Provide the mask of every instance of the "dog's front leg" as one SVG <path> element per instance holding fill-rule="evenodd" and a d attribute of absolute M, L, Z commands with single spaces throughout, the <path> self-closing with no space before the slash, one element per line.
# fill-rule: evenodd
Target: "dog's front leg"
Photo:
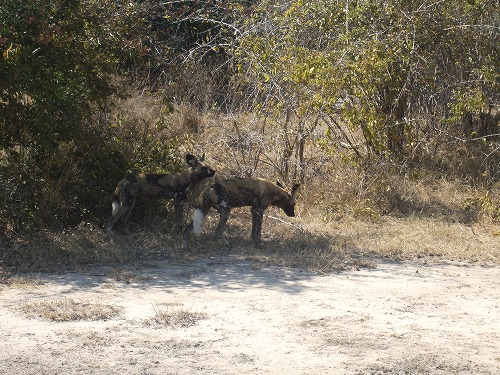
<path fill-rule="evenodd" d="M 182 229 L 184 205 L 184 201 L 182 200 L 183 201 L 174 200 L 174 218 L 176 230 L 180 233 L 182 233 Z"/>
<path fill-rule="evenodd" d="M 260 247 L 261 245 L 261 228 L 263 219 L 263 215 L 264 209 L 256 207 L 252 207 L 251 211 L 252 215 L 252 241 L 254 246 L 256 247 Z"/>
<path fill-rule="evenodd" d="M 132 210 L 135 204 L 135 197 L 129 199 L 127 203 L 126 209 L 123 218 L 123 230 L 125 234 L 130 234 L 130 231 L 128 225 L 128 220 Z"/>

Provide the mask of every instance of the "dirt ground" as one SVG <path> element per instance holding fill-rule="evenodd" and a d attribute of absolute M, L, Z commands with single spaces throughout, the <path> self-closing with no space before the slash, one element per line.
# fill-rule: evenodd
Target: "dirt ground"
<path fill-rule="evenodd" d="M 128 269 L 99 268 L 86 273 L 46 274 L 27 275 L 0 286 L 0 374 L 291 374 L 500 374 L 500 268 L 452 263 L 428 264 L 424 261 L 390 262 L 378 261 L 375 269 L 363 269 L 321 275 L 284 267 L 261 268 L 240 256 L 224 255 L 176 264 L 166 262 Z M 114 307 L 113 313 L 100 318 L 58 320 L 36 313 L 36 306 L 55 301 L 72 301 L 90 307 Z"/>

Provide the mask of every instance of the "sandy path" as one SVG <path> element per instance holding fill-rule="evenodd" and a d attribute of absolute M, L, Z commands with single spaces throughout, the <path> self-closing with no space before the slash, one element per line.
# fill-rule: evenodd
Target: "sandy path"
<path fill-rule="evenodd" d="M 0 286 L 0 374 L 321 374 L 500 374 L 500 268 L 451 264 L 428 266 L 414 262 L 378 264 L 376 269 L 346 272 L 322 276 L 281 267 L 256 268 L 248 261 L 230 255 L 178 265 L 163 263 L 157 268 L 129 270 L 130 282 L 117 281 L 106 276 L 111 270 L 97 270 L 90 274 L 37 275 L 41 286 Z M 121 314 L 110 320 L 57 322 L 26 317 L 20 308 L 26 303 L 64 298 L 119 306 L 124 309 Z M 153 324 L 148 320 L 160 311 L 169 310 L 204 314 L 204 318 L 187 327 Z"/>

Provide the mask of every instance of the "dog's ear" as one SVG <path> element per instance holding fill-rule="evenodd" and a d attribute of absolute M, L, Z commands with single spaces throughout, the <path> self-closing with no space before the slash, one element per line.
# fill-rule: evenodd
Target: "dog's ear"
<path fill-rule="evenodd" d="M 291 194 L 293 198 L 294 197 L 295 197 L 296 194 L 301 185 L 299 184 L 294 184 L 292 188 Z"/>
<path fill-rule="evenodd" d="M 192 155 L 190 154 L 186 154 L 186 160 L 187 164 L 194 167 L 197 163 L 197 159 Z"/>
<path fill-rule="evenodd" d="M 284 188 L 282 184 L 278 181 L 276 181 L 276 185 L 281 188 L 283 189 Z"/>
<path fill-rule="evenodd" d="M 203 153 L 203 154 L 199 160 L 201 162 L 203 162 L 205 159 L 205 153 Z"/>

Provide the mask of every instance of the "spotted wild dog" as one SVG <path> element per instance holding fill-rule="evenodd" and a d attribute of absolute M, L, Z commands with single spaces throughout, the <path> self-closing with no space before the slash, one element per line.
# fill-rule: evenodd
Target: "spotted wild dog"
<path fill-rule="evenodd" d="M 112 233 L 113 227 L 118 221 L 122 221 L 125 233 L 129 233 L 127 222 L 129 216 L 135 204 L 136 196 L 143 196 L 150 199 L 160 199 L 169 198 L 174 200 L 175 218 L 175 224 L 178 231 L 182 232 L 183 211 L 184 205 L 188 192 L 202 180 L 214 175 L 215 171 L 202 163 L 204 160 L 204 154 L 198 161 L 192 154 L 187 154 L 185 159 L 190 168 L 174 174 L 145 174 L 129 175 L 119 182 L 114 192 L 112 206 L 112 216 L 108 222 L 107 231 L 108 236 Z"/>
<path fill-rule="evenodd" d="M 294 210 L 295 204 L 295 196 L 300 184 L 296 184 L 292 186 L 291 194 L 286 191 L 280 183 L 275 184 L 270 181 L 259 178 L 232 178 L 211 185 L 205 188 L 200 195 L 194 213 L 192 221 L 184 231 L 183 236 L 183 248 L 187 248 L 187 243 L 192 229 L 197 237 L 201 234 L 202 224 L 204 218 L 212 207 L 216 209 L 220 215 L 219 222 L 215 232 L 216 236 L 220 236 L 224 242 L 226 246 L 231 246 L 223 234 L 223 229 L 230 215 L 231 209 L 237 207 L 250 206 L 252 215 L 252 232 L 251 237 L 254 246 L 260 246 L 261 232 L 264 211 L 269 206 L 276 206 L 282 208 L 286 215 L 291 217 L 295 216 Z"/>

